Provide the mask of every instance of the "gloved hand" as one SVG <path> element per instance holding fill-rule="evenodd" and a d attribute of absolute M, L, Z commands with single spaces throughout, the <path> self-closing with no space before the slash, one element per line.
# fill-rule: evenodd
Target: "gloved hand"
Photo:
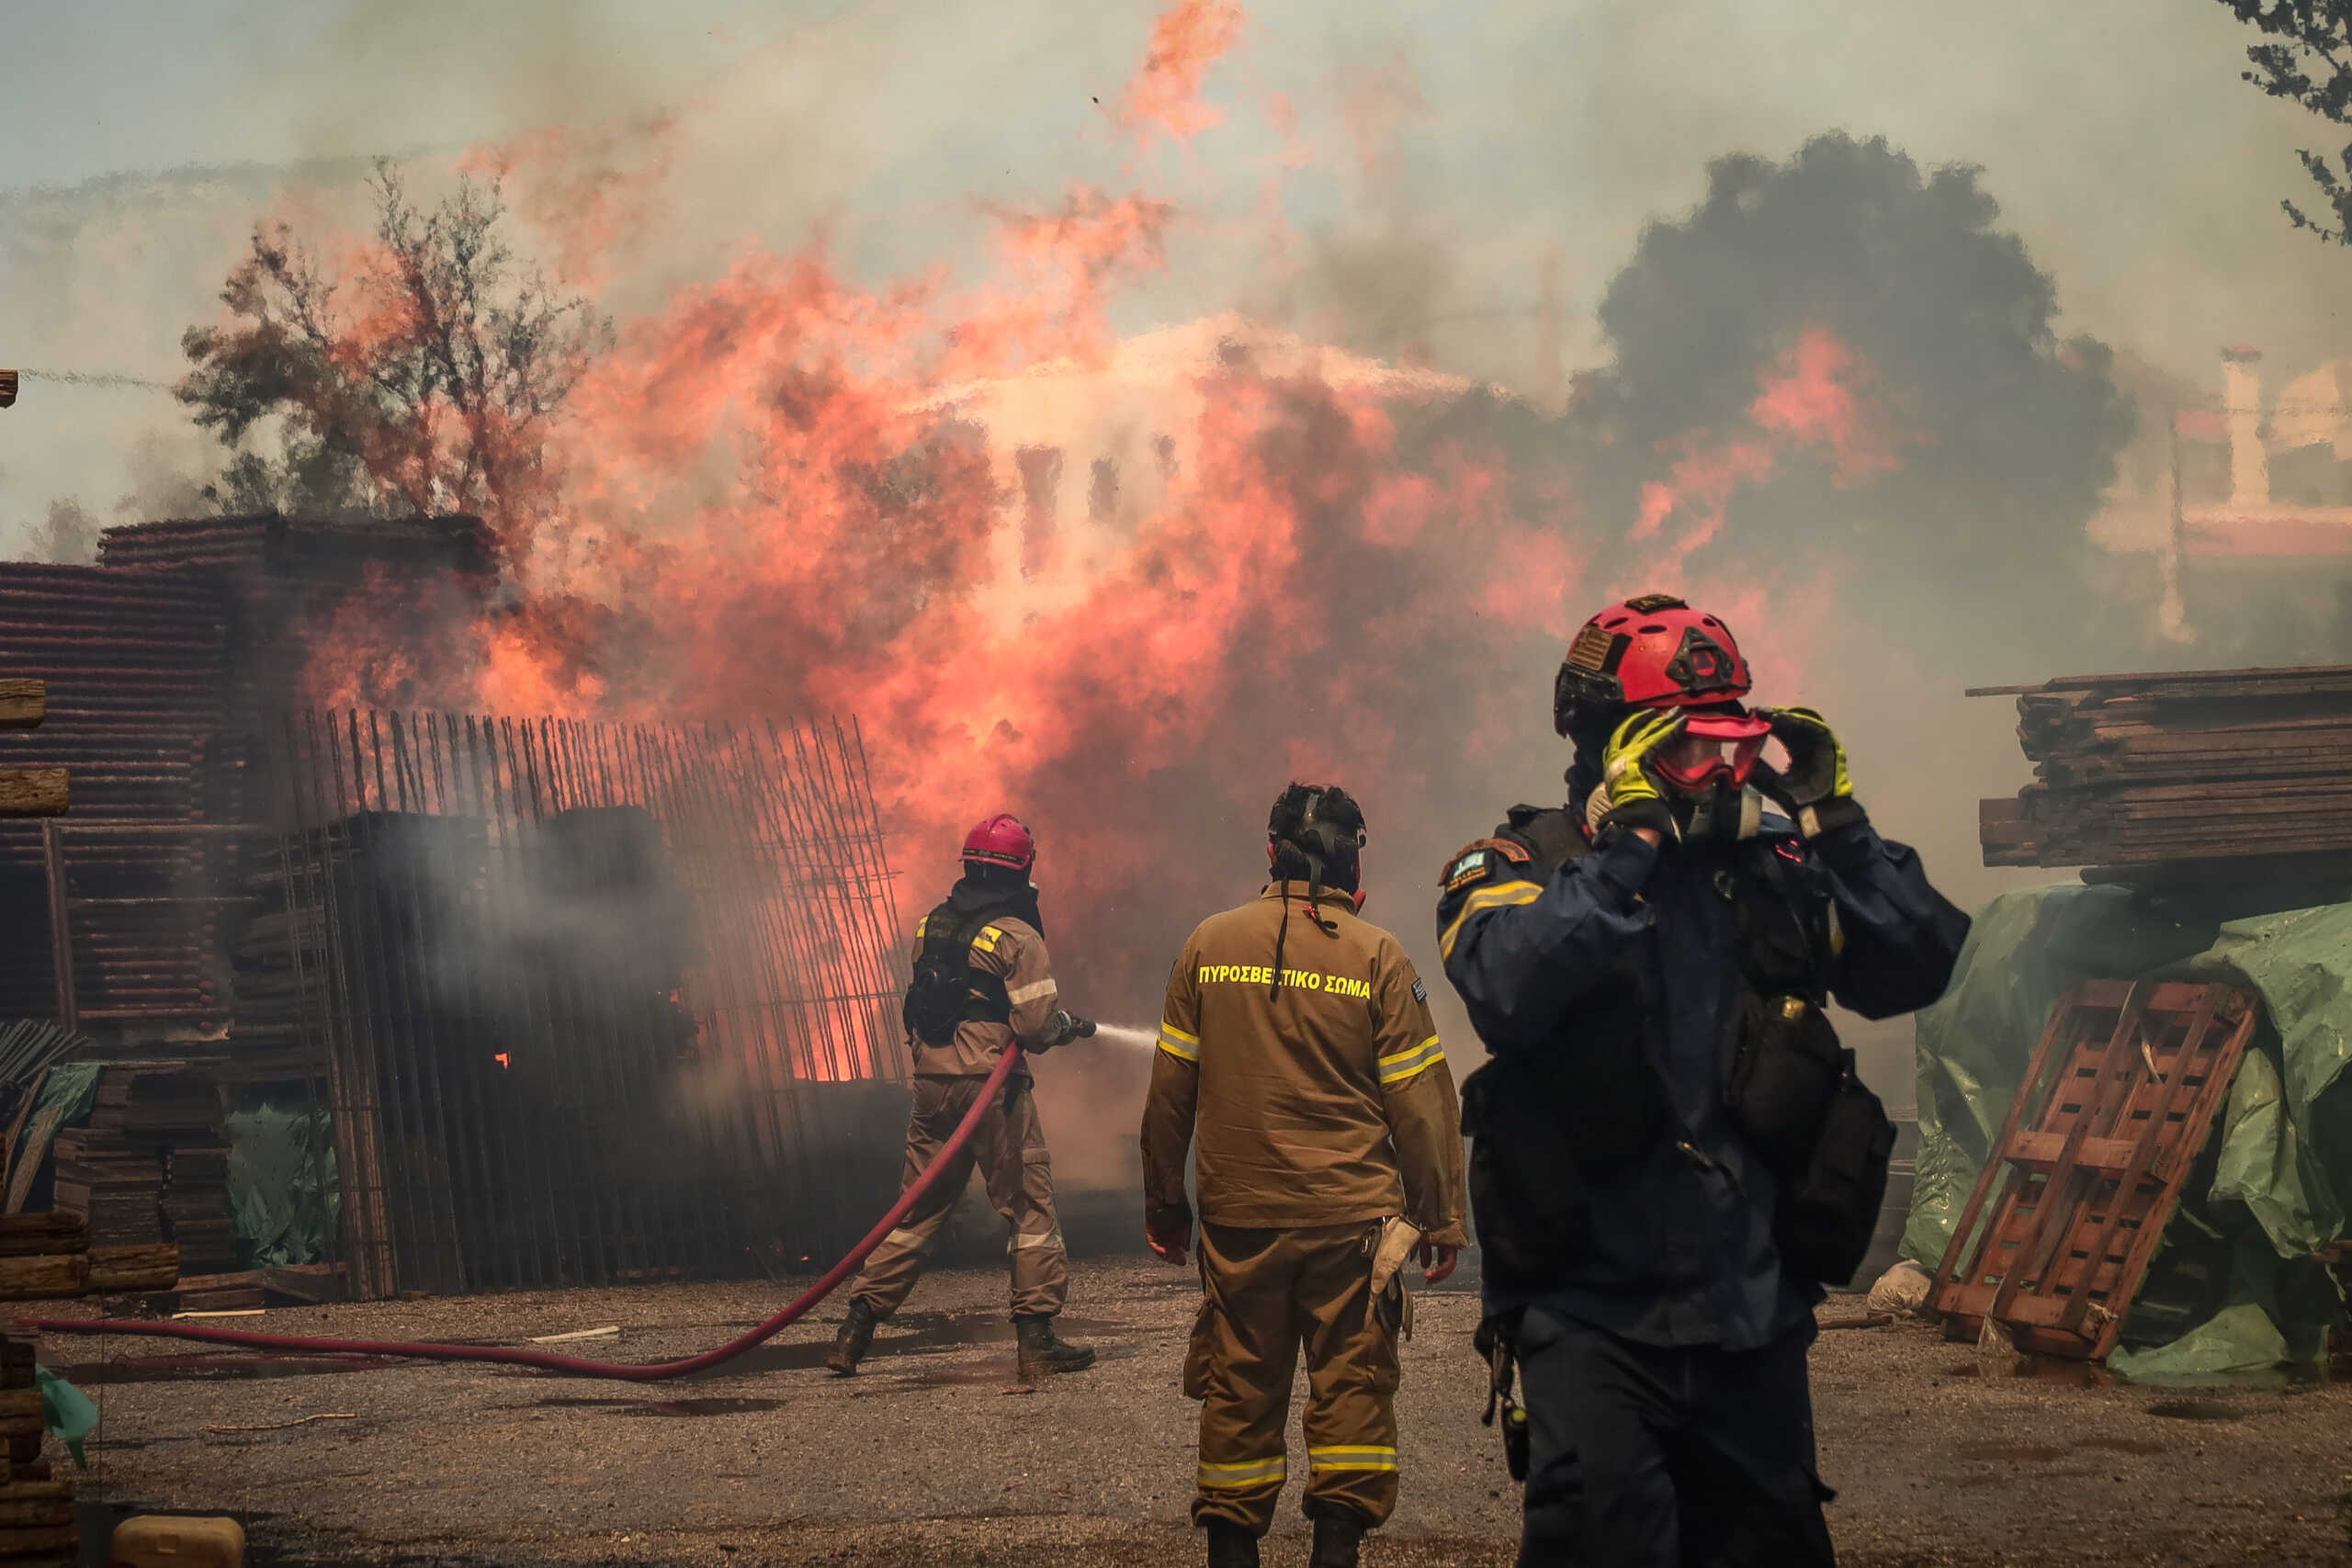
<path fill-rule="evenodd" d="M 1192 1222 L 1189 1214 L 1181 1210 L 1170 1210 L 1156 1217 L 1148 1216 L 1146 1225 L 1148 1245 L 1154 1253 L 1171 1264 L 1181 1266 L 1186 1261 L 1192 1240 Z"/>
<path fill-rule="evenodd" d="M 1603 752 L 1603 785 L 1611 806 L 1596 829 L 1649 829 L 1667 841 L 1679 839 L 1679 829 L 1661 784 L 1650 766 L 1652 760 L 1682 732 L 1686 716 L 1673 710 L 1637 710 L 1618 726 Z"/>
<path fill-rule="evenodd" d="M 1092 1037 L 1097 1031 L 1093 1021 L 1074 1015 L 1065 1010 L 1057 1010 L 1047 1021 L 1034 1048 L 1039 1054 L 1080 1039 Z"/>
<path fill-rule="evenodd" d="M 1423 1269 L 1425 1283 L 1433 1285 L 1441 1282 L 1454 1273 L 1460 1248 L 1450 1244 L 1433 1242 L 1424 1239 L 1418 1243 L 1416 1248 L 1416 1262 Z"/>
<path fill-rule="evenodd" d="M 1834 731 L 1819 713 L 1805 707 L 1760 707 L 1751 710 L 1770 726 L 1771 733 L 1789 755 L 1785 770 L 1760 763 L 1755 772 L 1758 788 L 1790 809 L 1801 833 L 1807 838 L 1863 819 L 1864 812 L 1854 797 L 1845 752 Z"/>

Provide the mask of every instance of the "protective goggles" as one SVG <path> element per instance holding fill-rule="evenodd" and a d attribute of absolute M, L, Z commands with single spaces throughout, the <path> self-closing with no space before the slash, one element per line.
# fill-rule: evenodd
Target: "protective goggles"
<path fill-rule="evenodd" d="M 1695 793 L 1723 783 L 1736 788 L 1745 786 L 1753 772 L 1770 733 L 1768 722 L 1747 715 L 1704 713 L 1690 715 L 1679 733 L 1655 754 L 1651 764 L 1658 775 L 1679 789 Z"/>

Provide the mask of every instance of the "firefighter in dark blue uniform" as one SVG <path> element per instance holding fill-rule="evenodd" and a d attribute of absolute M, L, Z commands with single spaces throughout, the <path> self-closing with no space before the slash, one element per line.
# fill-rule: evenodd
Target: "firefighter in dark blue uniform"
<path fill-rule="evenodd" d="M 1727 627 L 1671 596 L 1649 595 L 1605 609 L 1580 631 L 1559 674 L 1555 727 L 1577 744 L 1566 810 L 1514 807 L 1508 823 L 1448 861 L 1437 923 L 1444 965 L 1491 1057 L 1464 1086 L 1470 1179 L 1498 1386 L 1515 1357 L 1525 1394 L 1526 1488 L 1521 1567 L 1831 1562 L 1815 1459 L 1806 1360 L 1824 1287 L 1858 1269 L 1882 1198 L 1893 1130 L 1821 1011 L 1830 998 L 1871 1019 L 1917 1009 L 1941 995 L 1968 923 L 1928 883 L 1913 850 L 1880 838 L 1853 797 L 1842 747 L 1810 709 L 1743 708 L 1749 672 Z M 1761 761 L 1768 739 L 1787 751 L 1778 770 Z"/>

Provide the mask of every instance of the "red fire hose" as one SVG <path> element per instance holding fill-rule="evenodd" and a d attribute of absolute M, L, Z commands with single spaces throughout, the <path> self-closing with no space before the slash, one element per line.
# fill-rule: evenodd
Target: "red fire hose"
<path fill-rule="evenodd" d="M 138 1336 L 179 1338 L 265 1350 L 376 1355 L 524 1366 L 582 1376 L 638 1382 L 662 1381 L 689 1375 L 721 1364 L 765 1341 L 808 1312 L 852 1274 L 952 1164 L 969 1141 L 1022 1055 L 1017 1045 L 1008 1045 L 970 1110 L 930 1164 L 867 1235 L 808 1290 L 775 1314 L 736 1338 L 711 1350 L 679 1360 L 641 1364 L 605 1362 L 533 1349 L 415 1342 L 380 1341 L 280 1335 L 159 1322 L 96 1319 L 17 1318 L 17 1325 L 46 1332 Z"/>

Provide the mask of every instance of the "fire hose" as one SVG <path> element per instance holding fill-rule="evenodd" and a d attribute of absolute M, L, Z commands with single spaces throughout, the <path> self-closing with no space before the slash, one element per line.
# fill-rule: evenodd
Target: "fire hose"
<path fill-rule="evenodd" d="M 179 1338 L 261 1350 L 385 1356 L 522 1366 L 581 1376 L 636 1382 L 657 1382 L 686 1376 L 720 1365 L 763 1343 L 807 1314 L 852 1274 L 957 1159 L 1022 1055 L 1019 1046 L 1008 1044 L 970 1110 L 924 1170 L 858 1244 L 800 1296 L 745 1333 L 716 1348 L 683 1359 L 642 1364 L 607 1362 L 526 1348 L 423 1342 L 381 1341 L 270 1334 L 173 1323 L 102 1319 L 17 1318 L 17 1326 L 47 1332 Z"/>

